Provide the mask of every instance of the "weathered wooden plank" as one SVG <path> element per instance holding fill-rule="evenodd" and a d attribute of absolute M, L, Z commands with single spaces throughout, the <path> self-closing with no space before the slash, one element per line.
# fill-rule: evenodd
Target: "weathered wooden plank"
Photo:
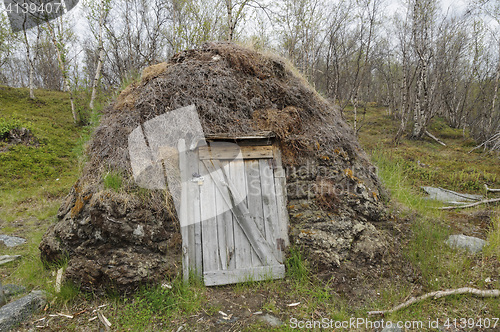
<path fill-rule="evenodd" d="M 276 257 L 279 262 L 283 262 L 282 251 L 280 250 L 276 239 L 280 237 L 280 221 L 278 217 L 276 195 L 273 170 L 272 165 L 272 161 L 262 159 L 258 161 L 259 163 L 260 177 L 262 193 L 263 216 L 266 238 L 273 248 Z"/>
<path fill-rule="evenodd" d="M 228 244 L 228 235 L 226 231 L 226 227 L 229 222 L 232 222 L 232 217 L 228 203 L 224 198 L 222 193 L 216 185 L 215 197 L 216 207 L 217 233 L 218 245 L 218 253 L 221 266 L 221 269 L 226 270 L 229 264 L 229 257 L 228 249 L 230 244 Z M 222 176 L 222 169 L 216 169 L 215 172 L 217 172 L 220 179 Z"/>
<path fill-rule="evenodd" d="M 198 183 L 193 181 L 193 174 L 199 174 L 198 156 L 196 150 L 190 150 L 186 152 L 186 157 L 188 165 L 187 175 L 192 177 L 188 179 L 188 198 L 189 204 L 188 215 L 188 219 L 190 230 L 189 229 L 190 256 L 190 260 L 189 260 L 191 272 L 200 277 L 202 276 L 203 269 L 202 264 L 202 253 L 201 230 L 200 192 L 200 187 Z"/>
<path fill-rule="evenodd" d="M 207 146 L 199 148 L 199 158 L 202 160 L 225 159 L 229 160 L 238 159 L 256 159 L 273 158 L 273 146 L 244 146 L 240 147 L 235 144 L 216 144 L 216 145 L 208 147 Z"/>
<path fill-rule="evenodd" d="M 218 270 L 220 267 L 220 262 L 218 254 L 217 222 L 215 217 L 216 215 L 216 208 L 215 193 L 216 187 L 205 165 L 200 160 L 199 167 L 200 173 L 204 180 L 200 188 L 200 200 L 202 227 L 202 240 L 203 262 L 203 271 L 209 271 Z"/>
<path fill-rule="evenodd" d="M 225 201 L 225 210 L 224 214 L 225 220 L 226 249 L 225 250 L 227 258 L 227 269 L 235 269 L 236 267 L 235 251 L 234 230 L 234 226 L 233 216 L 231 211 L 231 207 Z M 229 161 L 222 161 L 221 164 L 225 173 L 229 175 L 230 171 Z"/>
<path fill-rule="evenodd" d="M 282 160 L 281 153 L 278 144 L 273 145 L 274 163 L 275 167 L 274 171 L 275 187 L 277 203 L 277 208 L 279 223 L 279 230 L 280 236 L 278 239 L 278 241 L 283 243 L 283 248 L 280 249 L 284 252 L 285 247 L 289 246 L 288 227 L 289 220 L 288 218 L 287 203 L 286 180 L 286 172 L 282 165 Z M 280 238 L 284 241 L 279 241 Z"/>
<path fill-rule="evenodd" d="M 252 217 L 254 217 L 255 221 L 260 232 L 265 236 L 265 230 L 263 217 L 262 198 L 262 192 L 260 175 L 259 162 L 258 160 L 245 160 L 245 168 L 247 180 L 247 186 L 248 190 L 247 193 L 248 209 Z"/>
<path fill-rule="evenodd" d="M 246 268 L 252 266 L 252 253 L 251 246 L 242 228 L 235 219 L 236 218 L 233 214 L 234 230 L 234 240 L 236 244 L 235 249 L 235 260 L 236 268 Z M 234 160 L 229 163 L 229 171 L 228 176 L 229 180 L 234 186 L 237 191 L 246 195 L 247 190 L 246 187 L 246 178 L 244 164 L 244 160 Z M 247 206 L 246 196 L 239 204 Z"/>
<path fill-rule="evenodd" d="M 250 267 L 245 269 L 229 270 L 220 271 L 220 270 L 204 272 L 204 281 L 206 286 L 210 286 L 230 284 L 238 283 L 242 282 L 255 281 L 284 278 L 285 274 L 285 266 L 281 264 L 279 265 L 264 266 L 254 267 Z"/>
<path fill-rule="evenodd" d="M 208 140 L 219 140 L 223 139 L 240 140 L 250 140 L 268 138 L 273 138 L 276 136 L 274 132 L 270 131 L 258 131 L 260 132 L 256 132 L 242 135 L 238 136 L 233 134 L 222 133 L 214 134 L 208 134 L 204 137 Z"/>
<path fill-rule="evenodd" d="M 182 253 L 183 275 L 183 279 L 186 283 L 189 279 L 189 268 L 190 264 L 189 259 L 189 249 L 191 245 L 189 241 L 188 216 L 188 189 L 186 180 L 188 175 L 186 174 L 188 167 L 186 155 L 185 151 L 186 147 L 184 139 L 180 139 L 178 142 L 179 160 L 179 164 L 181 179 L 181 198 L 179 216 L 180 224 L 181 228 L 182 244 Z"/>
<path fill-rule="evenodd" d="M 248 209 L 252 218 L 257 226 L 257 227 L 260 232 L 266 240 L 266 235 L 265 231 L 263 210 L 262 197 L 262 193 L 260 177 L 259 162 L 258 160 L 245 160 L 245 168 L 247 180 L 247 186 L 248 190 L 247 193 Z M 252 266 L 259 266 L 266 264 L 262 261 L 258 261 L 254 259 L 252 261 Z"/>
<path fill-rule="evenodd" d="M 210 161 L 201 161 L 208 171 L 218 189 L 222 192 L 223 196 L 232 207 L 231 211 L 236 218 L 236 220 L 243 230 L 260 261 L 264 264 L 276 265 L 278 263 L 273 254 L 270 244 L 265 240 L 265 236 L 258 228 L 254 218 L 251 215 L 247 207 L 242 204 L 235 205 L 234 203 L 242 201 L 240 194 L 235 190 L 234 186 L 223 171 L 224 178 L 220 179 L 215 169 L 221 169 L 220 162 L 216 160 Z"/>

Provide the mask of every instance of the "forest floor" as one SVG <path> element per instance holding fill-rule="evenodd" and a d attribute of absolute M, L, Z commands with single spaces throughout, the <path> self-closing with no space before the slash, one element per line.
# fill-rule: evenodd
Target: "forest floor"
<path fill-rule="evenodd" d="M 22 255 L 22 259 L 0 266 L 0 276 L 3 284 L 19 284 L 29 289 L 44 289 L 48 295 L 48 304 L 43 311 L 27 320 L 16 330 L 77 331 L 96 331 L 103 326 L 97 316 L 99 312 L 111 322 L 111 330 L 122 331 L 289 331 L 308 323 L 333 331 L 379 331 L 381 317 L 368 316 L 368 311 L 389 309 L 415 296 L 434 291 L 464 287 L 500 290 L 500 207 L 483 205 L 469 209 L 445 211 L 435 209 L 443 204 L 427 200 L 420 186 L 433 186 L 470 194 L 479 194 L 492 198 L 500 195 L 485 192 L 484 183 L 491 188 L 500 188 L 500 159 L 479 149 L 468 153 L 476 144 L 461 130 L 449 128 L 442 119 L 435 118 L 429 131 L 448 145 L 442 146 L 430 139 L 419 141 L 404 140 L 396 147 L 391 142 L 397 129 L 398 121 L 388 114 L 386 108 L 374 105 L 361 114 L 359 141 L 378 168 L 379 176 L 393 197 L 389 205 L 391 219 L 383 227 L 398 244 L 393 266 L 376 270 L 377 278 L 348 275 L 340 268 L 328 280 L 320 279 L 298 249 L 292 247 L 286 261 L 287 273 L 284 280 L 255 282 L 228 286 L 206 288 L 197 280 L 186 286 L 179 279 L 154 287 L 145 287 L 125 296 L 112 293 L 101 295 L 82 292 L 70 283 L 63 284 L 59 294 L 54 291 L 57 267 L 45 268 L 40 260 L 38 245 L 48 226 L 56 221 L 56 214 L 62 200 L 79 176 L 84 161 L 84 143 L 89 139 L 91 127 L 77 126 L 73 123 L 67 97 L 64 93 L 36 90 L 37 100 L 29 101 L 27 90 L 0 87 L 0 131 L 14 121 L 31 130 L 38 141 L 37 145 L 0 143 L 0 233 L 27 239 L 25 244 L 10 249 L 0 245 L 0 255 Z M 384 321 L 407 323 L 406 330 L 479 331 L 500 330 L 500 298 L 487 299 L 466 295 L 455 295 L 437 299 L 429 299 L 384 317 Z M 462 234 L 478 237 L 489 242 L 482 253 L 474 254 L 449 248 L 444 242 L 450 234 Z M 352 112 L 348 109 L 345 113 L 346 119 L 352 122 Z"/>

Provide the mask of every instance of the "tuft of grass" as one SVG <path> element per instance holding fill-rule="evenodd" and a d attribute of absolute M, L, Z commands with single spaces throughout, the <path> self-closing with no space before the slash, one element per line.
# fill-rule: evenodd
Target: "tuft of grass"
<path fill-rule="evenodd" d="M 20 120 L 16 119 L 8 119 L 1 117 L 0 118 L 0 139 L 2 139 L 6 137 L 6 136 L 11 130 L 16 128 L 27 127 L 27 125 L 23 125 Z"/>
<path fill-rule="evenodd" d="M 59 293 L 55 293 L 53 288 L 49 290 L 49 293 L 53 303 L 60 307 L 65 307 L 69 306 L 81 298 L 82 294 L 80 290 L 79 286 L 70 280 L 69 280 L 62 283 Z"/>
<path fill-rule="evenodd" d="M 115 191 L 119 191 L 119 190 L 122 186 L 123 179 L 120 173 L 113 171 L 108 171 L 105 176 L 104 174 L 103 180 L 104 186 L 106 189 L 111 189 Z"/>
<path fill-rule="evenodd" d="M 288 277 L 300 283 L 305 283 L 309 281 L 310 273 L 306 263 L 299 248 L 292 247 L 289 252 L 288 258 L 285 263 L 286 269 L 286 273 Z"/>
<path fill-rule="evenodd" d="M 156 330 L 168 328 L 172 319 L 181 317 L 185 317 L 195 312 L 199 311 L 204 300 L 204 294 L 200 289 L 183 283 L 182 278 L 177 278 L 171 285 L 172 288 L 157 286 L 144 286 L 131 298 L 124 298 L 116 302 L 112 319 L 116 324 L 117 328 L 121 330 Z"/>
<path fill-rule="evenodd" d="M 10 283 L 22 285 L 29 289 L 47 289 L 47 281 L 51 280 L 50 276 L 51 272 L 47 270 L 40 259 L 40 255 L 38 247 L 44 232 L 39 230 L 34 230 L 27 237 L 27 243 L 12 249 L 8 249 L 7 254 L 17 254 L 22 256 L 20 260 L 13 262 L 8 267 L 2 266 L 2 273 L 8 276 L 2 281 L 5 283 Z"/>
<path fill-rule="evenodd" d="M 495 257 L 500 260 L 500 213 L 493 217 L 490 229 L 489 229 L 487 238 L 488 244 L 484 250 L 486 256 L 491 257 Z"/>
<path fill-rule="evenodd" d="M 377 167 L 378 176 L 382 181 L 384 185 L 391 193 L 392 197 L 410 210 L 413 210 L 426 215 L 431 215 L 438 218 L 442 215 L 442 211 L 432 208 L 442 205 L 432 200 L 427 200 L 421 195 L 421 191 L 413 186 L 411 177 L 416 175 L 405 168 L 405 161 L 391 156 L 390 151 L 385 151 L 383 147 L 372 152 L 372 160 Z"/>

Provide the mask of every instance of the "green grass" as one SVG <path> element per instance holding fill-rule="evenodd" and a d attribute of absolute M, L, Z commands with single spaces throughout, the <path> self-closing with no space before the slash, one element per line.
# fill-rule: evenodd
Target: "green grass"
<path fill-rule="evenodd" d="M 24 127 L 25 128 L 31 127 L 27 124 L 23 124 L 20 120 L 16 119 L 10 119 L 0 118 L 0 139 L 4 139 L 8 136 L 7 135 L 12 129 Z"/>
<path fill-rule="evenodd" d="M 159 286 L 147 286 L 143 287 L 130 298 L 128 297 L 120 298 L 114 303 L 112 316 L 110 318 L 116 325 L 117 329 L 132 331 L 157 330 L 164 329 L 171 325 L 171 320 L 190 315 L 200 310 L 204 299 L 204 292 L 197 286 L 190 286 L 182 282 L 182 278 L 178 278 L 172 283 L 168 283 L 171 288 Z"/>
<path fill-rule="evenodd" d="M 416 211 L 434 214 L 437 218 L 441 214 L 436 210 L 429 209 L 429 207 L 436 207 L 440 204 L 425 199 L 420 189 L 416 186 L 412 186 L 417 175 L 406 167 L 406 161 L 398 156 L 394 157 L 391 152 L 382 147 L 372 152 L 372 161 L 377 167 L 378 176 L 382 181 L 384 185 L 391 193 L 392 198 L 408 209 L 405 211 Z"/>
<path fill-rule="evenodd" d="M 51 274 L 50 271 L 45 268 L 40 258 L 40 254 L 38 247 L 44 232 L 39 230 L 32 230 L 25 238 L 27 239 L 27 243 L 15 248 L 8 249 L 2 254 L 17 255 L 22 255 L 21 259 L 3 266 L 1 271 L 6 277 L 1 281 L 4 283 L 10 283 L 22 285 L 28 289 L 42 289 L 46 290 L 50 288 L 48 283 Z"/>
<path fill-rule="evenodd" d="M 205 288 L 199 279 L 193 278 L 188 286 L 179 278 L 169 283 L 173 287 L 148 286 L 126 296 L 111 295 L 99 296 L 83 292 L 71 282 L 63 283 L 60 294 L 54 292 L 55 277 L 52 273 L 65 263 L 46 269 L 40 260 L 38 246 L 47 227 L 53 223 L 62 199 L 77 179 L 86 159 L 84 151 L 93 126 L 84 127 L 73 124 L 67 95 L 60 92 L 36 91 L 37 100 L 29 101 L 28 90 L 0 87 L 0 129 L 20 125 L 29 128 L 40 141 L 40 147 L 11 146 L 9 151 L 0 153 L 0 233 L 24 236 L 29 241 L 26 245 L 6 250 L 5 254 L 22 254 L 22 260 L 1 266 L 2 282 L 22 284 L 30 289 L 45 289 L 49 294 L 50 312 L 75 312 L 106 303 L 105 315 L 118 331 L 171 330 L 185 324 L 185 330 L 204 329 L 206 320 L 219 316 L 219 312 L 229 309 L 213 296 L 222 296 L 232 301 L 236 298 L 250 299 L 259 296 L 264 298 L 257 309 L 280 317 L 286 325 L 273 329 L 260 321 L 237 327 L 243 331 L 293 331 L 287 324 L 290 317 L 307 320 L 325 317 L 340 321 L 355 317 L 366 317 L 369 310 L 388 309 L 413 296 L 436 290 L 468 286 L 479 288 L 500 288 L 500 281 L 487 282 L 488 278 L 498 280 L 495 267 L 500 256 L 500 215 L 498 207 L 487 207 L 493 214 L 486 236 L 489 243 L 482 254 L 473 255 L 449 248 L 444 242 L 453 229 L 453 219 L 456 215 L 436 209 L 442 204 L 425 199 L 420 186 L 429 185 L 463 192 L 484 194 L 483 184 L 500 189 L 500 172 L 497 159 L 479 152 L 467 153 L 474 144 L 461 131 L 447 127 L 441 119 L 436 119 L 429 129 L 449 145 L 443 147 L 429 140 L 419 142 L 403 140 L 399 147 L 391 144 L 397 123 L 384 109 L 369 105 L 360 137 L 361 142 L 378 168 L 378 175 L 392 195 L 390 213 L 395 216 L 394 227 L 402 229 L 401 250 L 403 258 L 415 271 L 415 282 L 397 282 L 382 276 L 376 286 L 376 298 L 347 298 L 340 296 L 331 281 L 319 279 L 300 248 L 291 247 L 286 259 L 286 278 L 282 280 L 251 281 L 235 285 L 213 288 Z M 500 317 L 499 299 L 482 299 L 466 296 L 454 296 L 435 300 L 428 300 L 384 318 L 394 320 L 423 320 L 448 317 Z M 122 190 L 122 174 L 111 171 L 103 177 L 104 188 L 116 191 Z M 93 315 L 90 309 L 80 321 L 75 319 L 62 325 L 61 330 L 80 330 Z M 85 113 L 85 94 L 77 95 L 86 123 L 98 124 L 99 113 Z M 286 305 L 296 302 L 302 303 L 294 308 Z M 0 148 L 6 148 L 6 142 L 0 142 Z"/>
<path fill-rule="evenodd" d="M 469 152 L 475 143 L 462 130 L 450 128 L 441 118 L 434 118 L 428 130 L 447 144 L 447 146 L 441 146 L 429 138 L 419 141 L 414 141 L 403 139 L 398 146 L 394 146 L 392 141 L 397 131 L 399 120 L 388 114 L 385 108 L 371 105 L 367 110 L 363 125 L 359 133 L 359 138 L 362 146 L 370 154 L 379 154 L 383 152 L 389 161 L 397 164 L 403 169 L 408 185 L 415 188 L 421 186 L 430 185 L 456 191 L 484 194 L 484 184 L 494 188 L 500 188 L 500 169 L 498 165 L 498 158 L 484 153 L 479 149 L 469 154 Z M 345 113 L 348 122 L 352 122 L 352 115 L 349 108 Z"/>
<path fill-rule="evenodd" d="M 78 146 L 82 144 L 81 137 L 88 129 L 84 127 L 77 126 L 73 123 L 67 94 L 60 92 L 36 90 L 37 99 L 29 100 L 29 90 L 0 87 L 0 117 L 9 123 L 20 124 L 29 128 L 40 143 L 39 147 L 33 146 L 17 145 L 9 146 L 8 151 L 0 153 L 0 209 L 0 219 L 11 221 L 21 217 L 33 206 L 45 206 L 48 201 L 65 195 L 77 179 L 79 171 L 74 165 L 79 153 Z"/>
<path fill-rule="evenodd" d="M 301 252 L 299 248 L 292 247 L 289 252 L 287 259 L 285 263 L 287 276 L 296 281 L 300 283 L 307 283 L 310 278 L 310 272 L 307 263 L 303 257 Z"/>
<path fill-rule="evenodd" d="M 500 258 L 500 214 L 494 217 L 488 233 L 487 242 L 488 240 L 488 245 L 485 249 L 485 254 L 490 257 L 495 257 Z"/>
<path fill-rule="evenodd" d="M 10 145 L 5 141 L 0 142 L 0 175 L 0 233 L 21 236 L 29 241 L 25 244 L 14 248 L 2 250 L 2 254 L 17 254 L 23 256 L 20 260 L 1 267 L 2 281 L 23 285 L 29 289 L 45 289 L 56 305 L 64 305 L 74 301 L 79 293 L 78 288 L 70 284 L 63 284 L 59 295 L 54 292 L 55 277 L 52 273 L 56 266 L 47 269 L 41 261 L 38 246 L 47 228 L 56 221 L 56 215 L 62 200 L 76 181 L 80 173 L 78 161 L 83 159 L 83 146 L 90 137 L 93 127 L 76 125 L 73 122 L 68 95 L 62 92 L 39 90 L 35 91 L 36 100 L 30 100 L 28 89 L 18 89 L 0 86 L 0 130 L 4 132 L 16 127 L 27 127 L 39 142 L 39 146 Z"/>
<path fill-rule="evenodd" d="M 109 171 L 103 178 L 104 186 L 107 189 L 111 189 L 115 191 L 119 191 L 119 190 L 122 186 L 122 178 L 121 174 L 113 171 Z"/>
<path fill-rule="evenodd" d="M 495 159 L 481 154 L 467 154 L 470 141 L 450 128 L 443 130 L 450 146 L 442 147 L 432 142 L 423 142 L 404 141 L 400 146 L 395 146 L 390 143 L 392 131 L 382 133 L 371 127 L 360 134 L 362 144 L 365 143 L 371 151 L 372 160 L 378 168 L 378 175 L 392 196 L 392 212 L 400 220 L 405 219 L 410 221 L 410 225 L 404 237 L 404 256 L 417 270 L 420 276 L 418 294 L 434 291 L 461 287 L 490 288 L 500 288 L 500 282 L 486 283 L 487 278 L 496 274 L 495 263 L 500 256 L 499 207 L 491 207 L 493 214 L 492 225 L 487 234 L 489 245 L 482 254 L 473 255 L 467 252 L 450 248 L 444 243 L 448 236 L 453 233 L 454 214 L 437 209 L 442 203 L 426 200 L 420 186 L 427 185 L 465 192 L 484 194 L 483 186 L 485 182 L 491 187 L 500 187 L 498 163 Z M 428 300 L 384 317 L 391 320 L 420 320 L 424 317 L 440 318 L 453 317 L 475 317 L 481 309 L 493 317 L 500 315 L 498 299 L 480 299 L 464 296 L 452 296 L 436 300 Z M 416 290 L 403 284 L 384 285 L 379 291 L 380 295 L 368 308 L 388 309 L 404 301 L 415 294 Z M 393 129 L 392 119 L 377 110 L 373 110 L 372 116 Z M 438 119 L 434 126 L 443 126 L 442 121 Z M 375 146 L 376 137 L 380 138 Z"/>

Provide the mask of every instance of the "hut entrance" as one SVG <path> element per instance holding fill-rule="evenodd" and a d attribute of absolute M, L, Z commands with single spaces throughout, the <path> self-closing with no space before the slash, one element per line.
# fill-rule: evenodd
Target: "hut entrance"
<path fill-rule="evenodd" d="M 191 150 L 179 146 L 179 159 L 182 183 L 181 200 L 181 219 L 183 244 L 183 270 L 185 279 L 192 273 L 202 276 L 207 286 L 280 278 L 284 277 L 285 270 L 283 262 L 285 248 L 288 244 L 287 226 L 288 218 L 286 209 L 285 176 L 281 163 L 280 152 L 271 133 L 241 137 L 215 136 L 207 137 L 207 144 Z"/>

